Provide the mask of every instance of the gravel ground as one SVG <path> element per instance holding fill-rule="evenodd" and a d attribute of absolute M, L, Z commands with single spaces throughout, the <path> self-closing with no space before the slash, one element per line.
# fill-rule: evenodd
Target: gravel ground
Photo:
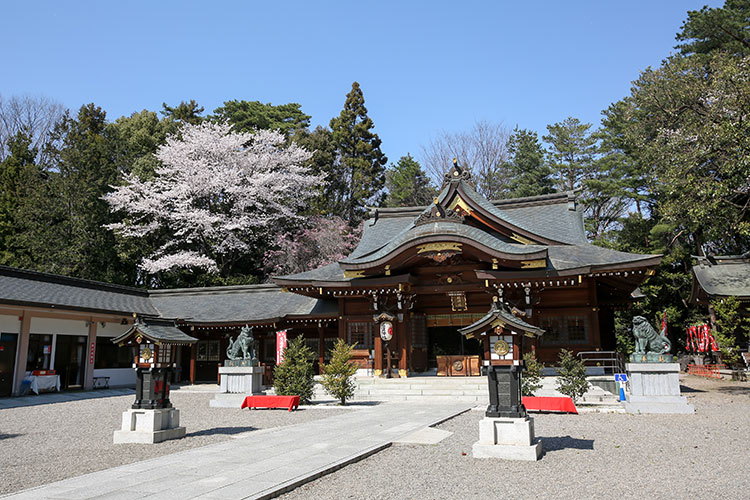
<path fill-rule="evenodd" d="M 151 445 L 130 444 L 124 445 L 112 445 L 113 431 L 120 428 L 122 412 L 132 404 L 133 395 L 6 409 L 0 410 L 0 494 L 7 493 L 95 471 L 169 454 L 226 440 L 245 432 L 300 423 L 332 416 L 337 412 L 350 410 L 333 408 L 321 409 L 302 408 L 291 413 L 284 410 L 246 410 L 209 407 L 209 400 L 213 398 L 213 393 L 195 393 L 175 391 L 171 396 L 172 404 L 181 411 L 181 424 L 187 428 L 186 438 Z"/>
<path fill-rule="evenodd" d="M 683 380 L 683 393 L 696 408 L 695 415 L 643 415 L 591 413 L 576 415 L 536 414 L 535 419 L 536 436 L 542 439 L 545 453 L 539 462 L 521 462 L 471 458 L 471 446 L 478 438 L 478 422 L 484 416 L 482 411 L 467 412 L 438 426 L 454 433 L 436 446 L 395 445 L 369 458 L 302 486 L 283 496 L 285 500 L 314 498 L 318 500 L 347 498 L 368 499 L 523 498 L 602 498 L 635 499 L 713 498 L 732 499 L 748 498 L 750 488 L 748 439 L 750 435 L 750 384 L 709 380 L 687 375 Z"/>

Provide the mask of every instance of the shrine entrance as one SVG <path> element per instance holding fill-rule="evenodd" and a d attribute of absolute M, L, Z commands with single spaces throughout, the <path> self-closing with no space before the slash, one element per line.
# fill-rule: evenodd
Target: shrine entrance
<path fill-rule="evenodd" d="M 429 368 L 437 369 L 438 376 L 479 376 L 483 350 L 482 343 L 476 339 L 468 339 L 459 332 L 457 326 L 441 326 L 428 328 L 428 364 Z"/>

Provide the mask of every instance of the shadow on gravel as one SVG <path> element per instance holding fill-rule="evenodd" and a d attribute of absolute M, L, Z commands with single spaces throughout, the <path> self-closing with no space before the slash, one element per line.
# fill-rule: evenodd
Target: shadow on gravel
<path fill-rule="evenodd" d="M 720 392 L 733 395 L 750 395 L 750 386 L 723 386 L 716 389 Z"/>
<path fill-rule="evenodd" d="M 540 437 L 543 444 L 543 448 L 545 452 L 556 451 L 567 449 L 592 450 L 594 449 L 594 439 L 580 439 L 569 436 L 563 436 L 561 437 Z"/>
<path fill-rule="evenodd" d="M 24 435 L 22 434 L 1 434 L 0 432 L 0 440 L 10 439 L 13 438 L 18 437 Z"/>
<path fill-rule="evenodd" d="M 220 427 L 193 432 L 187 433 L 185 437 L 193 436 L 218 435 L 233 435 L 251 431 L 258 430 L 257 428 L 250 426 L 245 427 Z"/>
<path fill-rule="evenodd" d="M 686 386 L 681 384 L 680 387 L 680 391 L 683 393 L 702 393 L 707 391 L 691 388 L 693 387 Z"/>

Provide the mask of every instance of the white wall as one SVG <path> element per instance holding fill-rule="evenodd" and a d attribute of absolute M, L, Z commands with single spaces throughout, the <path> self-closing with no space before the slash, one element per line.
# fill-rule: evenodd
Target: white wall
<path fill-rule="evenodd" d="M 122 325 L 118 322 L 106 322 L 102 327 L 101 323 L 97 324 L 97 337 L 116 337 L 120 335 L 129 329 L 133 325 Z"/>
<path fill-rule="evenodd" d="M 21 322 L 18 316 L 14 316 L 0 315 L 0 332 L 5 333 L 13 333 L 20 334 Z"/>
<path fill-rule="evenodd" d="M 134 387 L 136 383 L 136 376 L 134 368 L 110 368 L 106 369 L 95 369 L 93 377 L 110 376 L 109 385 L 111 387 L 127 386 Z"/>
<path fill-rule="evenodd" d="M 32 317 L 30 324 L 30 334 L 64 334 L 88 336 L 88 327 L 85 320 L 74 320 L 47 318 Z"/>

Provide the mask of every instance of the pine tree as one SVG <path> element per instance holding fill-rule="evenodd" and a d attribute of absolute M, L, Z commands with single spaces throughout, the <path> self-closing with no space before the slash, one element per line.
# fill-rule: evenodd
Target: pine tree
<path fill-rule="evenodd" d="M 388 194 L 384 205 L 388 207 L 409 206 L 420 206 L 430 204 L 437 191 L 417 161 L 408 153 L 399 159 L 398 163 L 389 167 L 386 171 L 386 187 Z"/>
<path fill-rule="evenodd" d="M 550 145 L 549 155 L 549 162 L 552 169 L 557 178 L 557 188 L 561 191 L 573 190 L 579 187 L 591 168 L 596 150 L 596 139 L 591 132 L 591 124 L 581 123 L 578 118 L 568 117 L 564 121 L 547 126 L 548 135 L 543 136 L 543 140 Z"/>
<path fill-rule="evenodd" d="M 544 162 L 544 151 L 540 143 L 536 132 L 516 127 L 508 143 L 508 151 L 511 157 L 507 169 L 511 177 L 509 185 L 509 197 L 525 197 L 547 194 L 555 192 L 550 176 L 552 171 Z"/>
<path fill-rule="evenodd" d="M 346 405 L 346 398 L 351 398 L 354 394 L 355 384 L 351 377 L 357 372 L 357 365 L 351 362 L 352 352 L 353 346 L 348 345 L 343 339 L 338 339 L 331 352 L 331 362 L 323 367 L 324 374 L 322 380 L 322 384 L 327 393 L 339 400 L 341 405 Z"/>
<path fill-rule="evenodd" d="M 307 404 L 312 400 L 314 385 L 313 362 L 313 351 L 305 345 L 303 337 L 299 336 L 289 342 L 288 346 L 284 350 L 284 361 L 274 369 L 274 390 L 277 395 L 300 395 L 300 404 Z"/>
<path fill-rule="evenodd" d="M 339 116 L 331 120 L 330 125 L 333 135 L 333 142 L 336 148 L 337 158 L 332 171 L 327 178 L 333 190 L 337 191 L 335 200 L 341 207 L 340 213 L 354 226 L 363 218 L 366 204 L 378 204 L 385 179 L 384 172 L 387 158 L 380 149 L 381 141 L 377 134 L 371 131 L 374 126 L 372 120 L 368 117 L 364 102 L 363 94 L 358 83 L 354 82 L 345 102 L 344 108 Z"/>
<path fill-rule="evenodd" d="M 163 108 L 161 112 L 164 116 L 174 121 L 182 124 L 186 123 L 194 125 L 201 124 L 205 117 L 199 116 L 204 112 L 204 107 L 198 105 L 196 101 L 191 99 L 189 102 L 181 101 L 179 105 L 171 107 L 165 103 L 161 104 Z"/>
<path fill-rule="evenodd" d="M 571 350 L 561 349 L 559 356 L 558 376 L 556 384 L 556 388 L 559 392 L 572 398 L 574 403 L 579 399 L 587 392 L 589 384 L 586 379 L 586 369 L 583 361 L 578 359 Z"/>

